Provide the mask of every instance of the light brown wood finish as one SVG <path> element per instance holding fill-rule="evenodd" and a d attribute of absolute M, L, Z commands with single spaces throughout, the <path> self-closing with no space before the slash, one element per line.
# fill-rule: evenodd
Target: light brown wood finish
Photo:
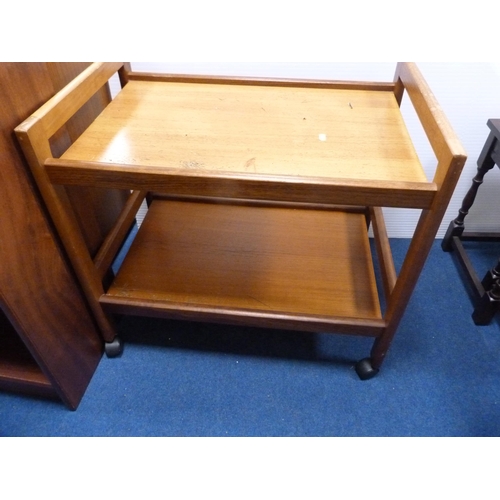
<path fill-rule="evenodd" d="M 331 82 L 323 88 L 278 87 L 278 81 L 269 86 L 230 84 L 215 78 L 204 84 L 131 81 L 82 137 L 61 158 L 46 162 L 48 174 L 54 183 L 151 190 L 180 194 L 210 195 L 338 204 L 348 203 L 425 208 L 430 208 L 436 187 L 426 179 L 405 127 L 393 91 L 394 85 L 349 84 L 347 89 Z M 120 118 L 129 115 L 126 123 Z"/>
<path fill-rule="evenodd" d="M 115 329 L 112 319 L 107 316 L 99 305 L 98 300 L 104 292 L 103 284 L 97 272 L 74 213 L 66 192 L 60 187 L 54 186 L 49 182 L 43 166 L 44 159 L 51 156 L 48 138 L 43 136 L 42 123 L 30 118 L 24 122 L 22 127 L 16 128 L 16 133 L 33 173 L 52 219 L 58 230 L 74 269 L 78 276 L 90 306 L 97 321 L 104 339 L 110 341 L 116 336 Z"/>
<path fill-rule="evenodd" d="M 112 295 L 104 295 L 100 301 L 107 310 L 120 314 L 174 319 L 179 320 L 205 322 L 241 326 L 293 330 L 308 332 L 320 332 L 339 333 L 359 336 L 374 337 L 380 336 L 385 328 L 385 321 L 381 319 L 346 318 L 327 316 L 302 315 L 295 313 L 282 314 L 273 312 L 244 309 L 202 306 L 186 303 L 162 302 L 151 299 L 141 299 L 121 297 L 116 297 Z"/>
<path fill-rule="evenodd" d="M 397 280 L 397 274 L 395 268 L 384 218 L 382 210 L 380 207 L 373 207 L 370 209 L 371 221 L 373 225 L 374 238 L 379 262 L 381 269 L 381 274 L 386 300 L 388 301 L 391 295 Z"/>
<path fill-rule="evenodd" d="M 136 215 L 147 194 L 146 192 L 134 191 L 130 196 L 115 224 L 108 233 L 97 254 L 94 260 L 94 264 L 101 279 L 104 279 L 116 256 L 135 220 Z"/>
<path fill-rule="evenodd" d="M 179 77 L 134 74 L 127 65 L 119 69 L 124 88 L 100 116 L 60 158 L 52 158 L 37 142 L 36 123 L 26 123 L 18 132 L 40 150 L 35 156 L 35 170 L 45 168 L 53 183 L 136 189 L 186 197 L 181 200 L 155 199 L 116 280 L 98 301 L 108 310 L 114 312 L 312 330 L 316 328 L 377 337 L 372 350 L 372 366 L 379 369 L 405 309 L 429 251 L 466 156 L 415 64 L 399 64 L 394 83 L 384 85 L 278 81 L 238 80 L 229 78 Z M 392 206 L 424 209 L 400 276 L 396 277 L 381 208 L 358 208 Z M 434 180 L 426 179 L 398 108 L 406 89 L 436 153 L 438 163 Z M 80 256 L 84 244 L 73 234 L 69 217 L 59 228 L 68 246 L 76 245 L 75 262 L 97 309 L 98 289 L 93 289 L 89 258 Z M 383 318 L 377 301 L 367 237 L 367 222 L 373 225 L 388 306 Z M 88 77 L 71 86 L 60 99 L 70 101 L 71 110 L 80 106 L 102 76 L 102 66 L 94 66 Z M 59 100 L 46 105 L 41 114 L 50 124 Z M 195 196 L 227 198 L 225 204 L 191 199 Z M 352 205 L 354 209 L 341 212 L 324 209 L 326 205 Z M 294 208 L 283 203 L 264 208 L 263 201 L 295 203 Z M 67 210 L 59 197 L 55 214 Z M 322 206 L 316 213 L 301 204 Z M 368 267 L 358 271 L 363 260 Z M 331 250 L 340 252 L 336 261 Z M 234 204 L 233 198 L 248 200 Z M 48 196 L 59 196 L 55 189 Z"/>
<path fill-rule="evenodd" d="M 467 155 L 445 115 L 415 64 L 399 64 L 394 78 L 406 88 L 437 158 L 437 165 L 434 181 L 439 189 L 431 208 L 427 210 L 423 210 L 389 302 L 385 316 L 388 326 L 376 341 L 372 350 L 372 360 L 375 367 L 381 366 L 424 266 L 445 212 L 466 161 Z"/>
<path fill-rule="evenodd" d="M 110 176 L 117 177 L 117 171 L 132 183 L 138 177 L 144 184 L 146 174 L 155 182 L 168 186 L 173 177 L 185 175 L 187 181 L 197 177 L 219 178 L 236 176 L 239 183 L 270 179 L 296 184 L 310 181 L 338 184 L 353 182 L 356 187 L 377 190 L 385 189 L 384 196 L 399 189 L 424 193 L 426 206 L 429 202 L 428 191 L 433 189 L 428 182 L 414 150 L 392 92 L 359 90 L 270 87 L 235 85 L 168 83 L 131 81 L 86 132 L 62 157 L 60 162 L 49 162 L 49 172 L 53 182 L 70 182 L 78 165 L 70 164 L 75 169 L 62 179 L 65 160 L 85 160 L 86 175 L 92 174 L 88 162 L 96 162 L 102 178 L 107 175 L 105 164 L 109 164 Z M 60 167 L 56 178 L 54 165 Z"/>
<path fill-rule="evenodd" d="M 381 319 L 381 316 L 364 215 L 335 211 L 236 205 L 199 202 L 154 201 L 128 254 L 106 296 L 117 301 L 122 297 L 126 300 L 153 300 L 159 303 L 174 304 L 181 312 L 184 304 L 217 310 L 244 309 L 255 312 L 271 312 L 283 315 L 290 314 L 313 317 L 331 317 L 372 319 Z"/>
<path fill-rule="evenodd" d="M 94 256 L 103 243 L 104 239 L 115 223 L 129 195 L 128 189 L 121 191 L 91 188 L 80 186 L 67 186 L 66 191 L 83 235 L 92 256 Z M 111 101 L 111 96 L 109 85 L 105 84 L 94 96 L 87 101 L 63 127 L 50 140 L 51 153 L 58 158 L 85 130 L 96 117 Z M 56 89 L 61 89 L 69 82 L 78 76 L 89 65 L 85 63 L 62 64 L 58 63 L 44 63 Z"/>
<path fill-rule="evenodd" d="M 196 170 L 161 167 L 136 166 L 124 164 L 108 164 L 88 161 L 59 159 L 52 159 L 45 160 L 45 167 L 53 184 L 78 185 L 123 189 L 126 185 L 142 191 L 154 191 L 178 195 L 211 196 L 233 198 L 241 198 L 309 203 L 369 205 L 411 208 L 429 208 L 432 204 L 436 191 L 436 186 L 432 183 L 416 183 L 401 181 L 358 180 L 352 179 L 330 179 L 310 177 L 260 175 L 244 173 L 218 172 L 205 172 Z"/>
<path fill-rule="evenodd" d="M 61 125 L 67 123 L 82 107 L 87 102 L 106 84 L 111 77 L 122 65 L 122 63 L 94 63 L 82 72 L 45 104 L 32 114 L 33 119 L 40 123 L 44 130 L 44 136 L 50 138 L 60 129 Z"/>
<path fill-rule="evenodd" d="M 45 159 L 53 157 L 49 139 L 57 132 L 106 84 L 109 79 L 122 65 L 117 63 L 96 63 L 90 66 L 21 124 L 16 128 L 15 132 L 24 152 L 53 221 L 57 227 L 75 271 L 78 275 L 90 307 L 98 324 L 104 339 L 110 341 L 116 337 L 114 321 L 104 313 L 98 301 L 104 290 L 100 275 L 97 273 L 85 240 L 67 194 L 63 189 L 53 186 L 48 179 L 44 166 Z"/>
<path fill-rule="evenodd" d="M 330 89 L 357 90 L 377 90 L 393 92 L 395 88 L 395 82 L 371 82 L 328 80 L 300 79 L 284 78 L 260 77 L 241 77 L 213 75 L 173 74 L 145 72 L 138 72 L 132 71 L 131 66 L 127 64 L 127 69 L 124 75 L 124 81 L 137 81 L 181 83 L 236 85 L 279 87 Z"/>
<path fill-rule="evenodd" d="M 430 144 L 438 161 L 434 181 L 440 188 L 445 180 L 456 178 L 457 170 L 450 171 L 450 167 L 460 168 L 460 161 L 456 166 L 452 158 L 466 158 L 466 153 L 437 100 L 415 64 L 403 64 L 399 63 L 396 72 L 396 81 L 402 83 L 408 94 L 423 127 Z M 450 186 L 454 188 L 453 181 Z"/>

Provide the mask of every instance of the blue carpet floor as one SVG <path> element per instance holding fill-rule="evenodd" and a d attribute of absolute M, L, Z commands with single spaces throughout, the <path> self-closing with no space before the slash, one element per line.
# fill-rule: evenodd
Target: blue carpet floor
<path fill-rule="evenodd" d="M 103 358 L 77 411 L 69 411 L 61 403 L 0 392 L 0 436 L 336 436 L 500 436 L 500 332 L 498 320 L 485 327 L 475 326 L 471 318 L 472 306 L 452 254 L 444 253 L 437 240 L 380 374 L 370 381 L 361 382 L 354 372 L 353 363 L 367 355 L 373 340 L 348 336 L 275 331 L 125 317 L 119 326 L 125 343 L 124 355 L 118 359 Z M 480 275 L 496 262 L 500 249 L 494 245 L 478 246 L 472 243 L 467 246 Z M 408 240 L 391 240 L 394 256 L 399 267 L 408 245 Z"/>

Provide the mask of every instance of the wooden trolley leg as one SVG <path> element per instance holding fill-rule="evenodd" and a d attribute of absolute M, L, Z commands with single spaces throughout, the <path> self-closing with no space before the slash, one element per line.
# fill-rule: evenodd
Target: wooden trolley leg
<path fill-rule="evenodd" d="M 356 370 L 361 379 L 366 380 L 376 375 L 382 365 L 391 343 L 403 316 L 431 249 L 445 210 L 446 205 L 438 200 L 435 204 L 436 208 L 422 211 L 420 218 L 402 267 L 388 302 L 385 318 L 387 327 L 375 341 L 372 348 L 370 358 L 361 361 L 356 365 Z"/>
<path fill-rule="evenodd" d="M 438 161 L 433 180 L 438 189 L 430 209 L 423 210 L 402 267 L 389 299 L 385 316 L 386 327 L 375 341 L 371 351 L 371 357 L 361 361 L 356 365 L 356 370 L 361 379 L 368 379 L 376 375 L 382 364 L 405 311 L 434 241 L 436 235 L 466 160 L 466 155 L 445 118 L 440 112 L 440 108 L 419 72 L 414 67 L 399 63 L 395 76 L 397 101 L 401 103 L 402 87 L 404 86 L 418 115 Z"/>
<path fill-rule="evenodd" d="M 381 367 L 391 343 L 404 314 L 431 249 L 439 226 L 440 217 L 430 210 L 423 211 L 394 288 L 390 298 L 385 316 L 388 325 L 383 332 L 375 341 L 371 351 L 371 360 L 373 368 L 377 370 Z"/>

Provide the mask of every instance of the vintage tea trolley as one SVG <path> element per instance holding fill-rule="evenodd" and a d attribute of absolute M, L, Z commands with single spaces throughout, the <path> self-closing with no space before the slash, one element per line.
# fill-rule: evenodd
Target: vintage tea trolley
<path fill-rule="evenodd" d="M 355 365 L 360 379 L 369 379 L 378 373 L 425 262 L 467 157 L 465 152 L 417 67 L 411 63 L 398 63 L 393 83 L 258 79 L 137 73 L 126 63 L 94 63 L 16 129 L 16 134 L 105 341 L 108 356 L 120 355 L 122 346 L 112 317 L 116 313 L 309 331 L 323 331 L 374 337 L 371 354 Z M 120 218 L 96 254 L 89 252 L 64 188 L 76 185 L 131 190 L 130 198 Z M 118 71 L 123 88 L 98 117 L 60 157 L 53 157 L 49 139 Z M 422 213 L 400 272 L 395 270 L 381 207 L 419 208 Z M 433 180 L 426 177 L 398 107 L 406 90 L 436 156 L 437 164 Z M 144 199 L 148 204 L 148 212 L 116 276 L 109 271 Z M 386 306 L 382 312 L 367 230 L 372 226 Z"/>

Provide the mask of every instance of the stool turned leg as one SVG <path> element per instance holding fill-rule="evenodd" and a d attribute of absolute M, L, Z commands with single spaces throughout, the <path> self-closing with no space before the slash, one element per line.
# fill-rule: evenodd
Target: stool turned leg
<path fill-rule="evenodd" d="M 500 311 L 500 279 L 497 279 L 493 284 L 490 290 L 485 293 L 480 300 L 472 315 L 473 320 L 476 325 L 481 326 L 487 325 L 490 323 L 497 311 Z"/>
<path fill-rule="evenodd" d="M 463 200 L 461 208 L 459 210 L 459 214 L 456 219 L 451 222 L 446 233 L 441 245 L 443 250 L 446 252 L 452 251 L 452 247 L 451 242 L 453 237 L 461 237 L 464 231 L 464 221 L 470 210 L 474 202 L 480 185 L 483 183 L 485 174 L 492 169 L 495 164 L 490 158 L 489 160 L 484 162 L 478 169 L 476 176 L 473 178 L 472 185 Z"/>
<path fill-rule="evenodd" d="M 482 284 L 485 290 L 486 291 L 490 291 L 493 286 L 495 282 L 495 281 L 500 280 L 500 258 L 496 266 L 487 272 L 482 281 Z"/>

